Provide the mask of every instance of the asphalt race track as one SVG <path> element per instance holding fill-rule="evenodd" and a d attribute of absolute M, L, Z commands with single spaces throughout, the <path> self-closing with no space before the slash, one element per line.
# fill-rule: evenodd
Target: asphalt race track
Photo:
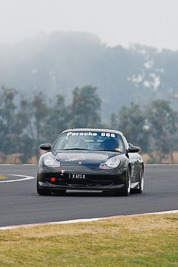
<path fill-rule="evenodd" d="M 126 215 L 174 210 L 178 210 L 178 165 L 145 165 L 145 188 L 143 194 L 132 194 L 128 197 L 120 196 L 115 196 L 113 193 L 109 194 L 104 194 L 100 192 L 76 192 L 72 191 L 67 192 L 65 196 L 60 196 L 56 194 L 49 196 L 39 196 L 36 192 L 36 174 L 37 166 L 33 165 L 0 165 L 0 226 L 8 226 L 24 224 L 39 223 L 62 221 L 77 219 L 82 219 L 103 217 L 119 215 Z"/>

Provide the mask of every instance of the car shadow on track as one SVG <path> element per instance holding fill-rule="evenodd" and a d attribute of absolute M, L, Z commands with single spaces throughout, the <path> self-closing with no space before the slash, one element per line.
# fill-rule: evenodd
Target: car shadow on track
<path fill-rule="evenodd" d="M 111 191 L 111 192 L 93 191 L 74 191 L 70 190 L 72 191 L 67 191 L 66 193 L 54 192 L 51 193 L 51 196 L 58 197 L 62 197 L 60 196 L 65 197 L 124 197 L 123 193 L 122 192 L 118 193 L 114 192 Z M 133 194 L 131 191 L 131 195 Z"/>

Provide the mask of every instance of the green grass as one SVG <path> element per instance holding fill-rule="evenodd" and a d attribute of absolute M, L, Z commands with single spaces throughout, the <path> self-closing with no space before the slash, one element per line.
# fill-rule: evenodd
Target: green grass
<path fill-rule="evenodd" d="M 173 214 L 154 215 L 127 217 L 84 223 L 28 227 L 30 228 L 0 231 L 0 266 L 11 266 L 15 267 L 20 266 L 28 266 L 32 267 L 37 266 L 78 266 L 103 266 L 154 266 L 167 267 L 178 266 L 178 213 Z"/>

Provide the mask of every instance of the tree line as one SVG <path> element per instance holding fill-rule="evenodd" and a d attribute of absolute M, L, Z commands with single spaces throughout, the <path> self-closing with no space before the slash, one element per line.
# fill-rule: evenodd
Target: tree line
<path fill-rule="evenodd" d="M 90 127 L 95 128 L 109 128 L 122 131 L 130 142 L 141 147 L 141 151 L 150 155 L 152 162 L 161 162 L 169 154 L 178 149 L 177 143 L 178 139 L 177 136 L 178 114 L 170 105 L 169 101 L 163 100 L 154 100 L 150 105 L 142 106 L 131 102 L 129 106 L 124 106 L 116 113 L 112 113 L 109 120 L 101 117 L 101 100 L 97 92 L 97 88 L 89 85 L 79 88 L 75 88 L 72 92 L 72 103 L 66 105 L 64 96 L 60 95 L 56 95 L 50 98 L 45 96 L 41 91 L 30 98 L 23 96 L 15 89 L 2 87 L 0 91 L 0 152 L 4 157 L 10 154 L 19 153 L 21 162 L 26 164 L 32 156 L 39 157 L 39 145 L 44 142 L 48 142 L 52 143 L 63 130 L 70 128 Z"/>
<path fill-rule="evenodd" d="M 95 35 L 87 33 L 71 32 L 55 32 L 48 34 L 43 33 L 33 38 L 24 40 L 13 45 L 0 45 L 0 86 L 12 87 L 17 88 L 21 94 L 25 94 L 31 97 L 38 92 L 42 90 L 46 96 L 50 97 L 53 93 L 54 96 L 59 93 L 64 96 L 67 102 L 71 101 L 72 90 L 77 85 L 81 87 L 86 84 L 95 85 L 98 89 L 98 93 L 102 101 L 102 114 L 106 116 L 112 112 L 116 112 L 121 109 L 123 105 L 127 105 L 131 102 L 138 103 L 147 104 L 156 99 L 168 99 L 176 109 L 178 81 L 177 77 L 178 61 L 178 51 L 165 50 L 159 51 L 155 48 L 138 44 L 125 48 L 119 45 L 115 47 L 110 47 L 105 44 Z"/>

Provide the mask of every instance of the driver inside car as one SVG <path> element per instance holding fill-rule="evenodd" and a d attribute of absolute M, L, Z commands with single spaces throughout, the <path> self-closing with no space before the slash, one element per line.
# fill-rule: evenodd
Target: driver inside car
<path fill-rule="evenodd" d="M 85 149 L 87 147 L 85 141 L 82 139 L 77 135 L 73 135 L 69 136 L 65 146 L 65 149 L 78 148 L 83 149 L 81 148 Z"/>

